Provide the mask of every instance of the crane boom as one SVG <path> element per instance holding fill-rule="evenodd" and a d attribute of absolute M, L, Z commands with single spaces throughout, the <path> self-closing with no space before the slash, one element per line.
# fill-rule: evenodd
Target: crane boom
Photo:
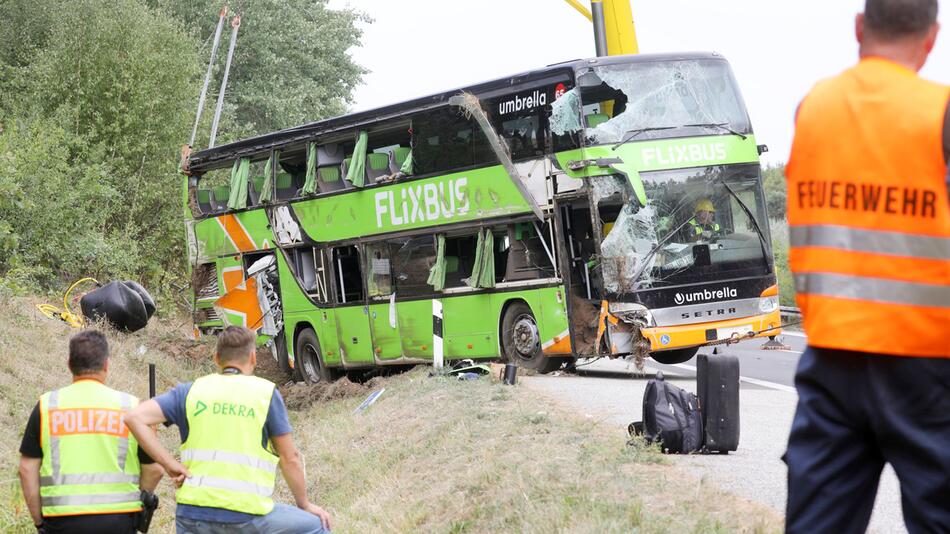
<path fill-rule="evenodd" d="M 597 3 L 602 4 L 604 15 L 604 22 L 607 45 L 607 55 L 614 55 L 635 54 L 639 53 L 635 27 L 631 9 L 630 0 L 591 0 L 591 3 Z M 565 0 L 568 4 L 593 23 L 592 12 L 579 0 Z"/>

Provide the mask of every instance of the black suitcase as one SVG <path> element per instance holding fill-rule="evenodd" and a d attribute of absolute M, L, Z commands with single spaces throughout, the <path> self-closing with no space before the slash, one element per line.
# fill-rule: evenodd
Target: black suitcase
<path fill-rule="evenodd" d="M 726 453 L 737 450 L 740 432 L 739 405 L 739 361 L 737 356 L 729 354 L 701 354 L 697 354 L 697 389 L 704 421 L 705 439 L 705 449 L 709 452 Z"/>

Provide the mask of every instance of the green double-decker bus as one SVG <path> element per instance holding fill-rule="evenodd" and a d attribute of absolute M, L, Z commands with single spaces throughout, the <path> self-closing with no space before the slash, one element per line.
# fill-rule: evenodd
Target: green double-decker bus
<path fill-rule="evenodd" d="M 619 56 L 572 61 L 398 104 L 303 125 L 185 155 L 182 163 L 188 246 L 193 281 L 196 329 L 208 333 L 233 323 L 257 330 L 261 342 L 285 368 L 312 383 L 329 378 L 339 371 L 447 360 L 500 358 L 546 372 L 577 359 L 599 356 L 653 358 L 662 363 L 686 362 L 701 343 L 779 326 L 778 298 L 756 140 L 728 62 L 718 54 L 697 54 Z"/>

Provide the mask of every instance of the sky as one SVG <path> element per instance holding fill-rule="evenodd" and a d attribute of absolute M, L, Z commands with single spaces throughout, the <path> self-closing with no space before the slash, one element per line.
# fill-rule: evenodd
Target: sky
<path fill-rule="evenodd" d="M 353 111 L 360 111 L 541 67 L 549 64 L 595 55 L 591 23 L 562 0 L 329 0 L 333 9 L 348 6 L 366 13 L 374 22 L 359 24 L 364 32 L 361 46 L 349 51 L 356 62 L 371 71 L 354 93 Z M 769 165 L 786 162 L 792 140 L 794 108 L 817 80 L 836 74 L 857 62 L 857 44 L 854 38 L 854 16 L 863 9 L 864 0 L 703 0 L 631 0 L 640 53 L 715 51 L 725 56 L 731 63 L 750 114 L 758 143 L 768 145 L 771 151 L 762 157 Z M 950 2 L 943 0 L 939 20 L 945 29 L 920 75 L 950 85 Z"/>

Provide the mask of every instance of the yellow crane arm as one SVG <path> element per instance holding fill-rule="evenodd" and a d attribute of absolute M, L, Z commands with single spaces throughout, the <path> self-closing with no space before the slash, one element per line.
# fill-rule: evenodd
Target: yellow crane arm
<path fill-rule="evenodd" d="M 608 55 L 614 55 L 635 54 L 639 53 L 634 22 L 631 9 L 630 0 L 591 0 L 591 3 L 601 3 L 603 7 L 605 23 L 605 30 Z M 590 21 L 594 22 L 591 12 L 580 0 L 564 0 L 573 8 Z"/>

